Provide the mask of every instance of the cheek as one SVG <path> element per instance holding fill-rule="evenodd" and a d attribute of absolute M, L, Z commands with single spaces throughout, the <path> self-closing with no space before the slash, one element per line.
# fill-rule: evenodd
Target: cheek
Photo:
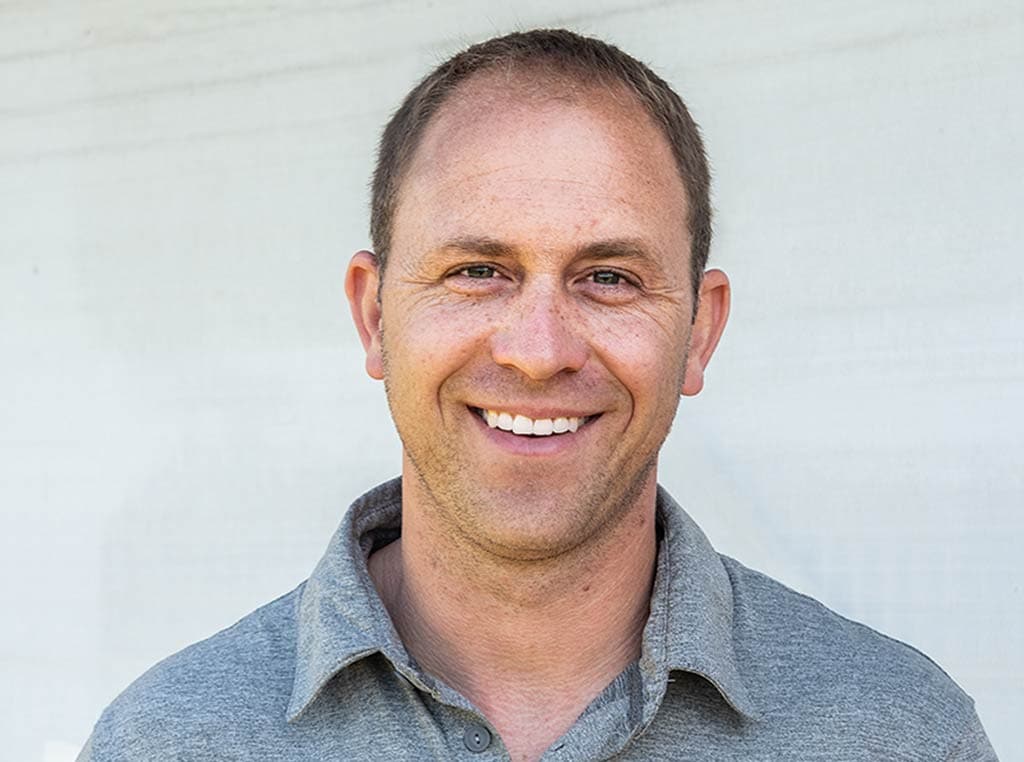
<path fill-rule="evenodd" d="M 405 304 L 397 299 L 386 312 L 382 325 L 383 346 L 389 368 L 399 383 L 408 384 L 427 383 L 439 376 L 444 377 L 463 365 L 477 352 L 495 323 L 495 310 L 486 305 L 475 303 L 455 305 L 442 302 Z"/>
<path fill-rule="evenodd" d="M 654 317 L 646 313 L 628 313 L 592 322 L 591 332 L 595 352 L 616 376 L 628 387 L 636 387 L 650 393 L 658 393 L 666 389 L 675 394 L 681 389 L 690 324 L 671 313 Z"/>

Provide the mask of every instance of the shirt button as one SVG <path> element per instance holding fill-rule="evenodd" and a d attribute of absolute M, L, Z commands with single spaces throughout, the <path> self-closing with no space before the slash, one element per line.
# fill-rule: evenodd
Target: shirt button
<path fill-rule="evenodd" d="M 478 724 L 471 724 L 465 731 L 463 738 L 466 748 L 472 752 L 482 752 L 488 747 L 491 741 L 491 735 L 487 728 Z"/>

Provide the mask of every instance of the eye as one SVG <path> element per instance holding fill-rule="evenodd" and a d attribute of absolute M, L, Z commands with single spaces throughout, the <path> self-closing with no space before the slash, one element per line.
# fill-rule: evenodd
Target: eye
<path fill-rule="evenodd" d="M 618 285 L 623 281 L 623 276 L 616 272 L 612 271 L 603 270 L 601 271 L 597 271 L 591 274 L 592 281 L 599 285 L 604 285 L 611 286 Z"/>
<path fill-rule="evenodd" d="M 581 293 L 598 302 L 609 304 L 625 304 L 639 297 L 643 290 L 642 282 L 633 274 L 620 271 L 616 269 L 594 269 L 584 272 L 577 282 L 577 287 Z"/>
<path fill-rule="evenodd" d="M 443 277 L 446 288 L 453 292 L 476 297 L 496 294 L 511 284 L 508 275 L 498 265 L 482 263 L 457 264 Z"/>
<path fill-rule="evenodd" d="M 485 279 L 492 278 L 498 273 L 494 267 L 487 265 L 472 265 L 462 269 L 457 274 L 474 279 Z"/>

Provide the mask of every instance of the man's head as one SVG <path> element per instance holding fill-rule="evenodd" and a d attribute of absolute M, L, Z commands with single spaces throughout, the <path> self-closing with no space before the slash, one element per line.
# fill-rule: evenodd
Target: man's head
<path fill-rule="evenodd" d="M 642 63 L 606 42 L 559 29 L 526 31 L 488 40 L 458 53 L 431 72 L 408 95 L 388 123 L 381 138 L 372 187 L 371 236 L 381 269 L 385 268 L 391 248 L 395 213 L 402 199 L 402 184 L 427 128 L 440 110 L 469 80 L 487 74 L 496 74 L 510 84 L 528 82 L 541 91 L 552 87 L 602 89 L 615 97 L 634 99 L 635 105 L 645 110 L 666 139 L 686 191 L 687 201 L 686 218 L 679 222 L 687 227 L 691 243 L 689 255 L 692 285 L 695 295 L 708 258 L 712 232 L 708 165 L 699 131 L 682 100 L 669 85 Z"/>
<path fill-rule="evenodd" d="M 557 66 L 526 61 L 476 70 L 447 92 L 406 147 L 391 191 L 384 190 L 386 274 L 379 256 L 360 251 L 351 261 L 346 286 L 372 377 L 385 380 L 390 409 L 404 446 L 404 490 L 418 490 L 422 500 L 410 499 L 404 509 L 425 505 L 449 535 L 506 558 L 543 559 L 609 539 L 630 515 L 631 525 L 652 527 L 657 455 L 674 418 L 680 394 L 696 394 L 728 313 L 728 282 L 721 272 L 693 275 L 690 191 L 693 180 L 680 172 L 678 153 L 664 126 L 639 99 L 633 87 L 605 77 L 584 78 L 578 64 Z M 539 32 L 525 38 L 579 41 L 568 33 Z M 707 178 L 698 142 L 702 192 L 705 205 Z M 605 45 L 583 41 L 583 50 L 608 51 Z"/>

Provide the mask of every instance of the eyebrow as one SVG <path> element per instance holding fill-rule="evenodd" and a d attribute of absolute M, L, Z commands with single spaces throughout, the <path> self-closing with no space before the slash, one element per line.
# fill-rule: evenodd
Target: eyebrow
<path fill-rule="evenodd" d="M 487 237 L 468 236 L 451 240 L 438 247 L 437 251 L 441 252 L 448 251 L 456 251 L 484 256 L 492 258 L 504 258 L 517 256 L 517 248 L 499 240 Z"/>
<path fill-rule="evenodd" d="M 607 259 L 652 260 L 654 256 L 649 246 L 640 239 L 630 238 L 618 238 L 591 242 L 578 247 L 574 253 L 574 259 L 590 259 L 603 260 Z M 516 258 L 520 253 L 519 248 L 500 240 L 484 236 L 469 236 L 451 240 L 439 247 L 438 251 L 458 251 L 493 258 Z"/>
<path fill-rule="evenodd" d="M 653 260 L 654 256 L 649 245 L 639 239 L 627 238 L 611 239 L 594 242 L 578 248 L 577 255 L 582 258 L 597 259 Z"/>

